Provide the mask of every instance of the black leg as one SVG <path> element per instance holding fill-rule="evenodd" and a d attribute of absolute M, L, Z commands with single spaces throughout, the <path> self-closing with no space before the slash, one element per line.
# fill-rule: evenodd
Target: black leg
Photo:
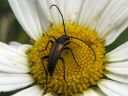
<path fill-rule="evenodd" d="M 56 38 L 53 36 L 48 36 L 51 37 L 56 41 Z"/>
<path fill-rule="evenodd" d="M 71 41 L 67 42 L 63 45 L 65 46 L 71 43 Z"/>
<path fill-rule="evenodd" d="M 47 84 L 48 77 L 48 73 L 45 67 L 43 60 L 48 59 L 49 56 L 45 56 L 41 58 L 41 61 L 46 75 L 45 79 L 46 77 L 46 87 L 44 91 L 43 95 L 45 95 L 47 91 L 47 86 L 48 82 Z"/>
<path fill-rule="evenodd" d="M 38 52 L 40 52 L 45 51 L 47 48 L 50 42 L 51 43 L 53 44 L 55 42 L 51 40 L 49 40 L 45 48 L 46 49 L 44 49 Z"/>
<path fill-rule="evenodd" d="M 59 58 L 62 62 L 64 67 L 63 66 L 64 70 L 63 68 L 64 72 L 64 79 L 66 82 L 65 75 L 65 65 L 63 57 L 59 57 Z"/>
<path fill-rule="evenodd" d="M 79 66 L 78 62 L 77 62 L 73 53 L 72 49 L 68 48 L 70 47 L 66 47 L 62 50 L 69 50 L 71 53 L 73 57 L 73 58 L 78 66 Z"/>
<path fill-rule="evenodd" d="M 67 91 L 69 87 L 71 89 L 68 84 L 66 80 L 65 73 L 65 65 L 63 57 L 59 57 L 59 58 L 62 62 L 64 67 L 63 66 L 64 73 L 63 77 L 65 81 L 67 84 Z"/>
<path fill-rule="evenodd" d="M 50 58 L 49 57 L 49 56 L 45 56 L 40 59 L 43 60 Z"/>

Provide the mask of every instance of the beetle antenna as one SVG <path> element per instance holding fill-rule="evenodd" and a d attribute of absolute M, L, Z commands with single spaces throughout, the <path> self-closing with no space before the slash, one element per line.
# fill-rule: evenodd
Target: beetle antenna
<path fill-rule="evenodd" d="M 50 6 L 50 10 L 53 6 L 57 8 L 62 18 L 62 22 L 64 27 L 64 32 L 66 36 L 66 32 L 64 19 L 62 13 L 57 5 L 53 4 Z"/>

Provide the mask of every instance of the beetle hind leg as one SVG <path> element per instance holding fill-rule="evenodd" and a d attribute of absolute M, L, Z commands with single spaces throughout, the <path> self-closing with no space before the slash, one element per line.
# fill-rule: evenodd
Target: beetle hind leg
<path fill-rule="evenodd" d="M 69 87 L 71 90 L 72 90 L 69 86 L 67 80 L 66 82 L 65 70 L 65 65 L 63 57 L 59 57 L 60 61 L 61 60 L 63 64 L 64 75 L 63 76 L 64 80 L 67 84 L 67 91 Z"/>
<path fill-rule="evenodd" d="M 47 89 L 48 79 L 48 73 L 45 67 L 43 60 L 48 59 L 49 56 L 45 56 L 41 58 L 41 61 L 46 75 L 45 79 L 46 77 L 46 87 L 44 91 L 42 96 L 43 96 L 47 93 Z"/>
<path fill-rule="evenodd" d="M 65 75 L 65 65 L 63 57 L 60 57 L 58 58 L 62 61 L 64 70 L 64 79 L 66 82 Z"/>

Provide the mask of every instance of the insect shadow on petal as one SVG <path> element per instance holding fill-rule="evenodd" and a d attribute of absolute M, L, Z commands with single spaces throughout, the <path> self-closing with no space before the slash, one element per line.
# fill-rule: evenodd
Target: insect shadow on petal
<path fill-rule="evenodd" d="M 64 35 L 60 36 L 61 37 L 56 38 L 53 36 L 49 36 L 53 38 L 51 41 L 50 39 L 46 45 L 45 49 L 40 51 L 40 52 L 45 51 L 47 50 L 48 46 L 51 43 L 52 44 L 51 47 L 49 54 L 47 56 L 43 56 L 41 59 L 42 64 L 45 72 L 46 74 L 46 87 L 44 91 L 43 95 L 46 94 L 47 90 L 48 78 L 48 74 L 51 78 L 52 77 L 56 66 L 58 62 L 58 60 L 61 60 L 63 65 L 63 69 L 64 73 L 63 72 L 63 77 L 66 83 L 67 83 L 65 76 L 65 64 L 64 59 L 61 55 L 61 53 L 65 50 L 71 51 L 70 52 L 74 60 L 78 67 L 79 67 L 79 65 L 75 58 L 75 54 L 74 56 L 72 49 L 69 47 L 66 46 L 72 43 L 80 47 L 83 47 L 78 44 L 72 41 L 71 40 L 71 39 L 75 39 L 80 41 L 82 42 L 89 47 L 92 51 L 95 57 L 95 61 L 96 59 L 96 55 L 94 51 L 90 45 L 85 42 L 85 41 L 80 39 L 76 37 L 70 36 L 67 35 L 65 25 L 64 19 L 62 14 L 60 10 L 57 5 L 54 4 L 50 6 L 50 10 L 52 7 L 56 7 L 58 10 L 62 18 L 62 22 L 64 30 Z M 48 60 L 48 64 L 46 69 L 43 61 L 46 59 Z"/>

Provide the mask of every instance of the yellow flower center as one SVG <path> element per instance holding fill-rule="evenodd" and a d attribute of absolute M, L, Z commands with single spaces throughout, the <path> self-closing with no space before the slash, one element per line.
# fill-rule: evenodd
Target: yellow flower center
<path fill-rule="evenodd" d="M 80 26 L 76 24 L 68 23 L 66 23 L 66 31 L 68 36 L 79 38 L 80 39 L 70 38 L 71 43 L 68 44 L 63 46 L 63 50 L 58 50 L 62 52 L 61 53 L 59 57 L 61 57 L 65 60 L 62 63 L 62 59 L 59 58 L 57 63 L 51 62 L 50 65 L 52 64 L 56 65 L 54 69 L 53 74 L 52 76 L 49 75 L 48 64 L 49 60 L 47 56 L 52 55 L 54 55 L 54 51 L 51 55 L 50 52 L 53 47 L 52 45 L 56 42 L 53 38 L 53 37 L 58 38 L 64 35 L 63 25 L 54 25 L 50 27 L 49 31 L 45 33 L 42 37 L 37 40 L 33 46 L 29 51 L 28 55 L 30 66 L 31 72 L 30 72 L 35 80 L 41 88 L 42 88 L 47 92 L 45 93 L 52 92 L 50 93 L 60 94 L 63 96 L 73 96 L 81 94 L 86 90 L 91 87 L 97 84 L 98 81 L 103 77 L 104 67 L 105 61 L 106 63 L 105 56 L 105 49 L 103 40 L 99 37 L 95 31 L 90 29 L 90 28 L 84 26 Z M 50 40 L 54 42 L 53 44 L 51 43 L 47 44 Z M 66 47 L 67 47 L 71 50 L 68 50 L 64 49 Z M 48 44 L 48 47 L 45 46 Z M 53 57 L 56 59 L 58 58 Z M 47 48 L 46 49 L 46 50 L 43 49 Z"/>

